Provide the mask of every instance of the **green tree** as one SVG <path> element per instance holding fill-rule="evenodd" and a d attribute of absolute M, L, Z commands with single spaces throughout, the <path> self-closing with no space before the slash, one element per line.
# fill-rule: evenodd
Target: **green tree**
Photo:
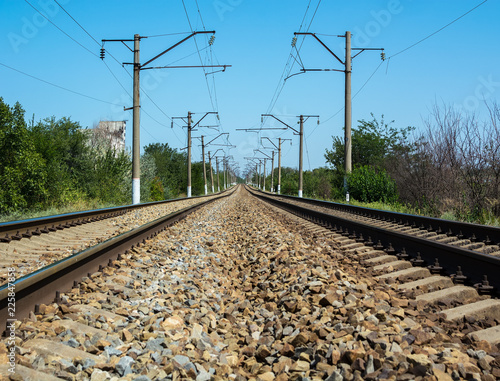
<path fill-rule="evenodd" d="M 52 117 L 41 121 L 31 127 L 30 131 L 37 151 L 43 158 L 45 162 L 45 170 L 47 182 L 47 191 L 46 204 L 57 205 L 62 205 L 85 197 L 85 193 L 90 189 L 92 176 L 91 171 L 95 169 L 91 160 L 92 156 L 88 141 L 88 137 L 79 124 L 67 118 L 56 119 Z"/>
<path fill-rule="evenodd" d="M 125 152 L 116 152 L 113 148 L 108 148 L 103 152 L 97 153 L 90 158 L 94 168 L 88 172 L 86 186 L 82 187 L 90 198 L 99 200 L 104 203 L 125 204 L 130 202 L 130 192 L 128 192 L 128 183 L 130 182 L 131 166 L 130 156 Z"/>
<path fill-rule="evenodd" d="M 395 162 L 402 154 L 412 150 L 412 145 L 408 141 L 409 134 L 415 129 L 411 127 L 399 129 L 392 126 L 393 122 L 385 123 L 383 114 L 379 122 L 372 114 L 373 119 L 370 121 L 360 120 L 358 126 L 352 129 L 351 135 L 353 172 L 349 186 L 350 195 L 355 198 L 375 200 L 393 199 L 395 190 L 394 183 L 389 174 Z M 339 197 L 345 193 L 344 185 L 345 171 L 345 147 L 343 138 L 333 137 L 332 150 L 326 150 L 325 159 L 332 169 L 332 182 L 335 196 Z M 385 188 L 377 182 L 384 180 L 388 181 Z M 355 183 L 357 187 L 355 193 L 355 197 L 351 188 Z M 386 194 L 380 194 L 381 189 L 385 189 Z M 375 192 L 371 195 L 365 192 Z"/>
<path fill-rule="evenodd" d="M 380 201 L 388 203 L 396 202 L 398 198 L 396 183 L 383 169 L 377 169 L 372 166 L 364 165 L 366 166 L 357 166 L 347 177 L 348 188 L 351 196 L 358 201 L 367 202 L 371 202 Z"/>
<path fill-rule="evenodd" d="M 162 183 L 159 177 L 155 177 L 151 183 L 150 184 L 150 195 L 151 201 L 160 201 L 164 199 L 164 188 Z"/>
<path fill-rule="evenodd" d="M 203 163 L 201 162 L 193 162 L 191 168 L 191 178 L 192 194 L 193 196 L 198 195 L 203 195 L 204 193 L 203 170 Z"/>
<path fill-rule="evenodd" d="M 304 194 L 306 197 L 328 199 L 332 197 L 332 188 L 333 172 L 331 169 L 324 167 L 316 168 L 311 171 L 304 171 L 303 176 L 303 182 Z"/>
<path fill-rule="evenodd" d="M 296 195 L 298 194 L 298 188 L 299 174 L 298 170 L 288 167 L 281 167 L 281 194 Z"/>
<path fill-rule="evenodd" d="M 24 111 L 18 102 L 11 108 L 0 97 L 0 153 L 0 184 L 0 213 L 5 214 L 24 209 L 38 207 L 46 196 L 46 173 L 44 169 L 45 163 L 42 157 L 36 150 L 35 143 L 30 134 L 24 119 Z"/>
<path fill-rule="evenodd" d="M 353 167 L 358 166 L 370 165 L 384 168 L 388 160 L 396 155 L 408 145 L 407 141 L 410 133 L 415 128 L 411 127 L 400 129 L 391 126 L 393 122 L 385 123 L 383 114 L 380 122 L 371 114 L 373 118 L 371 121 L 360 120 L 358 126 L 352 129 L 351 137 L 352 145 L 352 159 Z M 326 150 L 325 159 L 336 171 L 343 171 L 345 166 L 345 150 L 344 139 L 339 137 L 333 137 L 332 150 Z"/>
<path fill-rule="evenodd" d="M 165 191 L 165 199 L 173 198 L 186 191 L 187 183 L 187 155 L 184 153 L 180 153 L 175 149 L 171 148 L 167 143 L 153 143 L 155 144 L 150 144 L 144 148 L 144 153 L 143 157 L 150 157 L 154 162 L 156 169 L 155 176 L 157 176 L 161 181 Z"/>

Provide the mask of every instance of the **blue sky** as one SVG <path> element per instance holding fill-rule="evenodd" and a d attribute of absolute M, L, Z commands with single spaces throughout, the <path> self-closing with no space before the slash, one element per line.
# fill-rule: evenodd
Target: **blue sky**
<path fill-rule="evenodd" d="M 448 27 L 408 50 L 398 53 L 435 32 L 482 2 L 459 0 L 425 1 L 405 0 L 364 1 L 302 0 L 285 1 L 237 0 L 198 0 L 100 1 L 57 0 L 63 9 L 53 0 L 28 0 L 34 7 L 43 12 L 53 24 L 41 17 L 27 2 L 19 0 L 0 0 L 1 21 L 0 26 L 0 63 L 78 93 L 98 99 L 91 99 L 41 82 L 0 65 L 0 96 L 9 104 L 19 101 L 27 112 L 27 118 L 68 117 L 86 127 L 91 127 L 101 120 L 127 120 L 127 146 L 131 146 L 132 114 L 122 108 L 131 106 L 132 81 L 129 66 L 122 67 L 121 62 L 133 62 L 132 53 L 119 42 L 105 43 L 107 67 L 99 58 L 101 39 L 132 39 L 134 34 L 148 37 L 141 40 L 141 62 L 148 60 L 187 36 L 191 30 L 216 30 L 215 41 L 211 49 L 206 47 L 209 35 L 201 35 L 187 41 L 155 61 L 152 66 L 216 64 L 233 65 L 224 72 L 206 75 L 201 68 L 142 70 L 141 146 L 160 141 L 178 149 L 186 146 L 186 132 L 177 118 L 172 129 L 170 117 L 185 116 L 188 111 L 195 112 L 194 122 L 208 111 L 219 111 L 221 123 L 220 132 L 229 132 L 229 142 L 236 146 L 229 151 L 242 170 L 247 162 L 242 157 L 252 156 L 262 136 L 292 138 L 293 144 L 284 144 L 282 162 L 284 166 L 298 167 L 298 138 L 291 131 L 271 130 L 258 133 L 248 133 L 236 129 L 261 127 L 261 113 L 271 112 L 293 127 L 299 114 L 320 115 L 320 124 L 311 118 L 305 125 L 304 169 L 325 166 L 324 150 L 331 147 L 332 136 L 343 136 L 344 74 L 335 71 L 303 74 L 289 78 L 284 85 L 280 79 L 290 54 L 293 33 L 300 30 L 316 33 L 334 53 L 344 60 L 344 39 L 336 36 L 351 30 L 353 47 L 385 48 L 386 57 L 395 56 L 381 64 L 379 51 L 365 51 L 353 60 L 352 85 L 353 96 L 364 85 L 353 101 L 353 122 L 384 114 L 386 120 L 394 120 L 397 127 L 414 126 L 421 129 L 436 103 L 450 105 L 486 117 L 483 100 L 492 101 L 500 98 L 500 53 L 498 49 L 500 4 L 499 0 L 490 0 Z M 312 37 L 296 41 L 304 67 L 342 69 L 341 65 Z M 208 142 L 219 134 L 213 129 L 201 128 L 193 136 L 205 135 Z M 193 160 L 201 160 L 199 141 L 193 140 Z M 218 120 L 208 115 L 201 125 L 214 125 Z M 68 12 L 97 42 L 87 35 L 64 11 Z M 265 127 L 279 126 L 271 120 L 265 120 Z M 293 74 L 301 69 L 296 63 L 289 72 Z M 282 89 L 276 101 L 273 97 L 276 89 Z M 212 152 L 221 146 L 211 146 Z"/>

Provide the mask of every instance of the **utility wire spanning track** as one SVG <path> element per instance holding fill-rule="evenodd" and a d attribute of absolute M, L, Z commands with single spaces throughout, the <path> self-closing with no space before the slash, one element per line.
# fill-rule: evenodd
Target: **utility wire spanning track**
<path fill-rule="evenodd" d="M 390 254 L 395 254 L 398 258 L 411 260 L 420 266 L 429 265 L 440 269 L 443 274 L 465 276 L 465 283 L 474 285 L 480 290 L 498 294 L 500 290 L 500 248 L 500 229 L 492 227 L 376 210 L 310 199 L 300 199 L 290 196 L 278 196 L 252 189 L 254 195 L 292 213 L 316 223 L 327 227 L 336 232 Z"/>
<path fill-rule="evenodd" d="M 122 253 L 158 233 L 203 206 L 215 200 L 228 196 L 233 192 L 225 192 L 220 195 L 207 197 L 203 196 L 195 198 L 198 202 L 193 205 L 182 209 L 125 232 L 115 237 L 110 238 L 96 245 L 62 259 L 30 274 L 21 277 L 13 282 L 9 282 L 0 287 L 0 321 L 7 322 L 9 317 L 9 294 L 15 289 L 15 319 L 28 316 L 36 304 L 52 302 L 59 292 L 70 288 L 82 277 L 94 272 Z M 100 210 L 46 218 L 2 225 L 3 231 L 30 228 L 38 233 L 42 225 L 47 231 L 48 235 L 51 231 L 44 226 L 59 222 L 62 228 L 68 228 L 79 225 L 74 221 L 82 221 L 82 218 L 89 218 L 89 223 L 131 211 L 147 207 L 143 204 L 135 206 L 129 206 L 122 208 L 114 208 L 104 211 Z M 24 236 L 17 234 L 20 238 L 28 238 L 32 236 L 29 230 Z M 159 207 L 161 203 L 154 203 L 148 207 Z M 178 202 L 178 198 L 169 202 Z"/>

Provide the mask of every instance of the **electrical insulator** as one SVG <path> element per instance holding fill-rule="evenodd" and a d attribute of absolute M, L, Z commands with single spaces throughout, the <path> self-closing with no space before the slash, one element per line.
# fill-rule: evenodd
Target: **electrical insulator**
<path fill-rule="evenodd" d="M 106 49 L 102 48 L 100 50 L 100 57 L 102 61 L 105 57 L 105 50 Z"/>
<path fill-rule="evenodd" d="M 297 37 L 295 35 L 292 40 L 291 46 L 294 47 L 295 47 L 297 41 Z"/>
<path fill-rule="evenodd" d="M 215 37 L 213 34 L 210 38 L 209 43 L 210 46 L 213 45 L 215 38 Z"/>
<path fill-rule="evenodd" d="M 381 60 L 384 61 L 385 59 L 385 53 L 383 52 L 381 52 Z"/>

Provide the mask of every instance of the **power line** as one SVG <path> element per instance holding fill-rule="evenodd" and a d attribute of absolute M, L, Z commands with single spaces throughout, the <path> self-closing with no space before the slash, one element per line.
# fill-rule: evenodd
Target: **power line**
<path fill-rule="evenodd" d="M 169 33 L 156 35 L 144 36 L 144 37 L 148 38 L 152 38 L 168 36 L 179 35 L 184 34 L 188 34 L 192 32 L 178 32 L 176 33 Z"/>
<path fill-rule="evenodd" d="M 290 53 L 277 86 L 270 103 L 267 109 L 266 113 L 270 113 L 274 107 L 278 100 L 281 94 L 286 83 L 284 79 L 288 77 L 292 70 L 294 65 L 294 62 L 297 61 L 293 55 L 294 47 L 292 46 Z M 306 31 L 309 31 L 317 12 L 322 0 L 319 0 L 315 10 L 312 16 Z M 299 32 L 301 31 L 308 13 L 312 0 L 310 0 L 307 7 L 302 20 L 299 28 Z M 304 42 L 305 38 L 304 36 L 298 50 L 295 46 L 298 55 L 301 48 Z"/>
<path fill-rule="evenodd" d="M 97 54 L 96 54 L 86 47 L 72 37 L 64 31 L 54 23 L 41 12 L 35 7 L 27 0 L 25 0 L 25 2 L 50 23 L 60 31 L 77 44 L 88 52 L 98 58 Z"/>
<path fill-rule="evenodd" d="M 307 29 L 308 32 L 310 28 L 315 17 L 320 5 L 322 0 L 319 0 L 316 8 L 309 24 L 309 25 Z"/>
<path fill-rule="evenodd" d="M 293 57 L 293 47 L 292 47 L 288 57 L 287 61 L 283 70 L 277 86 L 274 92 L 269 105 L 265 113 L 271 113 L 273 108 L 277 101 L 277 100 L 280 95 L 285 84 L 284 80 L 282 79 L 286 78 L 285 73 L 289 64 Z M 309 0 L 309 2 L 306 9 L 299 28 L 299 32 L 301 30 L 305 20 L 312 1 L 313 0 Z"/>
<path fill-rule="evenodd" d="M 146 97 L 156 106 L 156 108 L 170 120 L 172 121 L 172 118 L 165 113 L 153 100 L 141 87 L 141 90 Z M 146 113 L 145 110 L 141 110 L 144 112 L 152 119 L 159 124 L 165 127 L 170 127 L 166 125 L 161 123 L 153 118 L 150 114 Z M 179 141 L 179 142 L 183 143 L 181 139 L 179 138 L 174 129 L 172 129 L 173 132 L 175 136 Z"/>
<path fill-rule="evenodd" d="M 206 30 L 204 23 L 197 0 L 195 0 L 195 1 L 197 8 L 198 13 L 202 24 L 203 29 Z"/>
<path fill-rule="evenodd" d="M 53 1 L 71 18 L 85 33 L 99 45 L 99 43 L 87 30 L 72 17 L 60 3 L 56 0 Z"/>
<path fill-rule="evenodd" d="M 304 141 L 306 150 L 306 154 L 308 162 L 309 170 L 311 170 L 310 160 L 308 151 L 307 140 L 305 136 L 304 137 Z"/>
<path fill-rule="evenodd" d="M 95 41 L 97 45 L 102 46 L 81 24 L 65 9 L 59 4 L 57 0 L 54 0 L 57 5 L 78 25 L 81 29 Z M 102 60 L 105 65 L 111 74 L 128 96 L 132 99 L 132 97 L 125 87 L 113 72 L 109 66 Z M 141 90 L 152 103 L 170 120 L 172 120 L 152 99 L 141 87 Z M 168 126 L 160 122 L 153 117 L 145 109 L 141 110 L 154 121 L 162 126 L 168 127 Z M 168 34 L 152 36 L 150 37 L 155 37 L 171 35 L 184 34 L 182 33 L 171 33 L 173 34 Z M 157 141 L 158 141 L 148 130 L 143 127 L 144 131 L 146 132 Z M 120 62 L 109 52 L 107 53 L 118 63 Z M 124 68 L 125 72 L 131 77 L 130 73 Z M 174 135 L 180 140 L 177 135 L 174 130 Z M 186 57 L 182 58 L 180 60 L 181 60 L 190 56 Z"/>
<path fill-rule="evenodd" d="M 372 78 L 379 69 L 383 63 L 383 61 L 381 61 L 377 66 L 376 68 L 364 83 L 357 91 L 353 96 L 352 99 L 354 99 L 363 89 Z M 320 125 L 324 124 L 333 118 L 337 115 L 342 111 L 344 110 L 344 107 L 341 107 L 337 112 L 322 122 L 321 121 Z M 307 137 L 309 138 L 316 130 L 318 126 L 315 126 L 313 130 L 311 132 Z"/>
<path fill-rule="evenodd" d="M 116 76 L 111 69 L 107 64 L 107 63 L 103 61 L 104 64 L 109 71 L 110 73 L 115 79 L 125 92 L 130 98 L 131 99 L 132 99 L 132 95 L 129 93 L 125 87 Z"/>
<path fill-rule="evenodd" d="M 42 79 L 14 68 L 2 63 L 0 63 L 0 65 L 24 75 L 34 79 L 52 86 L 72 93 L 80 96 L 104 103 L 105 103 L 116 106 L 124 106 L 119 104 L 118 104 L 99 99 L 79 92 L 75 91 Z"/>
<path fill-rule="evenodd" d="M 63 87 L 53 83 L 34 76 L 19 70 L 11 67 L 2 63 L 0 65 L 12 70 L 29 77 L 44 83 L 74 94 L 91 99 L 97 101 L 115 106 L 126 107 L 123 105 L 110 102 L 99 99 L 79 92 Z M 159 124 L 163 125 L 144 110 L 143 110 L 150 118 Z M 144 131 L 150 135 L 153 139 L 157 140 L 148 130 L 144 128 Z"/>
<path fill-rule="evenodd" d="M 452 21 L 441 28 L 422 39 L 402 50 L 394 54 L 390 57 L 388 59 L 392 58 L 412 48 L 431 37 L 438 33 L 462 18 L 476 9 L 487 2 L 489 0 L 484 0 L 484 1 L 480 3 L 468 11 Z"/>
<path fill-rule="evenodd" d="M 383 61 L 381 61 L 374 71 L 364 83 L 353 96 L 353 99 L 361 92 L 366 85 L 372 78 L 381 66 L 383 63 Z"/>
<path fill-rule="evenodd" d="M 441 28 L 422 39 L 402 50 L 396 53 L 387 59 L 387 65 L 389 64 L 389 60 L 394 57 L 412 48 L 433 36 L 462 18 L 476 9 L 488 1 L 489 0 L 485 0 L 468 11 L 447 24 Z M 358 95 L 372 78 L 379 69 L 383 62 L 382 61 L 364 83 L 353 96 L 353 99 Z M 326 123 L 340 113 L 345 107 L 342 107 L 334 114 L 321 123 L 322 124 Z M 309 137 L 314 133 L 317 127 L 315 127 L 308 136 Z"/>
<path fill-rule="evenodd" d="M 1 63 L 0 65 L 47 84 L 72 93 L 84 97 L 97 101 L 117 106 L 125 107 L 125 106 L 99 99 L 61 86 L 26 73 Z M 96 54 L 72 37 L 48 18 L 27 0 L 25 0 L 26 3 L 61 32 L 84 49 L 96 57 L 99 58 L 97 54 Z M 54 2 L 80 27 L 97 45 L 102 46 L 77 20 L 56 0 Z M 132 98 L 130 94 L 108 65 L 103 60 L 103 62 L 110 73 L 129 97 Z M 169 119 L 171 119 L 152 99 L 142 88 L 143 92 L 158 109 Z M 145 109 L 141 110 L 154 121 L 160 125 L 167 127 L 168 126 L 160 122 L 153 117 Z M 159 140 L 151 134 L 144 126 L 142 129 L 156 141 Z M 117 63 L 121 63 L 109 52 L 108 53 Z M 180 140 L 174 130 L 174 134 L 180 142 Z M 180 33 L 174 33 L 172 34 L 166 34 L 164 35 L 182 34 Z M 124 68 L 124 69 L 130 76 L 130 73 Z M 161 35 L 153 36 L 151 37 L 156 37 Z M 185 57 L 181 59 L 187 58 Z"/>
<path fill-rule="evenodd" d="M 208 83 L 207 73 L 204 67 L 203 70 L 208 93 L 210 98 L 211 105 L 213 110 L 218 111 L 218 103 L 215 84 L 215 79 L 213 79 L 213 95 L 210 88 L 209 81 Z M 193 33 L 192 23 L 191 23 L 184 0 L 181 0 L 183 5 L 184 11 L 190 28 Z M 195 37 L 194 41 L 198 54 L 201 66 L 204 66 L 204 64 L 201 55 L 201 51 L 198 46 L 197 42 Z M 196 5 L 199 13 L 202 24 L 203 30 L 206 31 L 206 30 L 197 1 L 196 0 Z M 214 100 L 215 97 L 215 102 Z"/>
<path fill-rule="evenodd" d="M 102 45 L 79 23 L 60 3 L 56 0 L 53 1 L 75 22 L 98 46 Z M 107 63 L 102 60 L 102 61 L 110 73 L 129 97 L 132 99 L 132 97 L 125 87 L 113 72 Z M 167 126 L 160 122 L 150 115 L 145 109 L 141 110 L 154 121 L 160 125 Z M 147 129 L 143 127 L 143 130 L 156 141 L 159 140 L 151 134 Z M 77 41 L 72 38 L 53 23 L 51 23 L 55 26 L 74 41 L 78 43 Z M 109 55 L 118 63 L 120 62 L 112 55 L 108 52 Z M 129 74 L 125 68 L 123 69 Z M 148 98 L 150 97 L 146 94 Z M 155 105 L 155 103 L 151 100 Z"/>

